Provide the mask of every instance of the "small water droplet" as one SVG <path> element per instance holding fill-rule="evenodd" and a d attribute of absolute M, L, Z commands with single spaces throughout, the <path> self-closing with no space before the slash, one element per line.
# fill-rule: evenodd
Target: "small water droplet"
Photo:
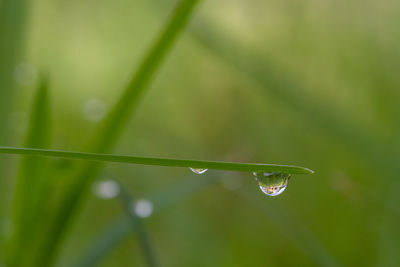
<path fill-rule="evenodd" d="M 276 196 L 282 193 L 286 188 L 288 184 L 291 174 L 276 172 L 267 173 L 263 172 L 253 172 L 254 175 L 262 192 L 270 196 Z"/>
<path fill-rule="evenodd" d="M 190 168 L 191 171 L 197 174 L 201 174 L 205 173 L 208 169 L 198 168 Z"/>

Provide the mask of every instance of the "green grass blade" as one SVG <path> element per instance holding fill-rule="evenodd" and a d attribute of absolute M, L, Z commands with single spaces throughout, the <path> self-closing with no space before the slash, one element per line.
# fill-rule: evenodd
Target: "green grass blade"
<path fill-rule="evenodd" d="M 13 255 L 11 260 L 15 266 L 26 257 L 20 257 L 19 254 L 22 250 L 26 252 L 31 249 L 27 249 L 31 244 L 34 233 L 35 225 L 39 207 L 38 202 L 40 197 L 45 193 L 41 190 L 46 182 L 48 167 L 48 159 L 41 157 L 34 157 L 27 155 L 22 157 L 18 171 L 16 190 L 13 209 L 14 217 L 14 232 L 12 241 Z M 43 148 L 49 147 L 51 142 L 51 133 L 50 112 L 47 81 L 43 80 L 41 83 L 33 102 L 28 132 L 26 138 L 25 145 L 30 147 Z"/>
<path fill-rule="evenodd" d="M 251 163 L 220 162 L 214 161 L 189 160 L 183 159 L 159 158 L 139 157 L 120 155 L 103 154 L 93 153 L 75 152 L 55 150 L 9 147 L 0 147 L 0 153 L 30 155 L 55 157 L 107 162 L 128 163 L 137 164 L 158 166 L 203 168 L 208 169 L 231 171 L 256 172 L 278 172 L 296 174 L 313 174 L 312 170 L 303 167 L 286 165 Z"/>
<path fill-rule="evenodd" d="M 182 31 L 188 20 L 195 6 L 200 0 L 181 0 L 174 12 L 173 15 L 160 36 L 149 51 L 121 97 L 111 112 L 110 112 L 102 125 L 95 141 L 89 148 L 91 151 L 102 152 L 108 152 L 113 148 L 120 134 L 136 107 L 140 98 L 143 94 L 149 83 L 177 38 Z"/>
<path fill-rule="evenodd" d="M 9 131 L 8 123 L 13 106 L 15 90 L 14 70 L 18 62 L 22 50 L 23 38 L 25 34 L 26 16 L 30 2 L 26 0 L 4 0 L 0 2 L 0 121 L 3 125 L 0 128 L 0 144 L 8 144 L 11 137 Z M 0 197 L 0 225 L 8 218 L 9 204 L 9 200 L 11 197 L 10 190 L 2 190 Z M 0 180 L 0 188 L 11 188 L 10 179 L 4 179 L 10 174 L 10 164 L 5 160 L 0 157 L 0 168 L 2 171 L 2 178 Z M 8 250 L 4 246 L 6 242 L 4 237 L 0 234 L 0 259 L 5 257 L 4 253 Z"/>
<path fill-rule="evenodd" d="M 135 201 L 131 194 L 126 191 L 122 186 L 121 191 L 119 197 L 126 213 L 132 228 L 136 232 L 138 240 L 148 267 L 155 267 L 159 265 L 155 255 L 154 247 L 153 247 L 141 218 L 135 214 L 132 210 L 132 205 Z"/>
<path fill-rule="evenodd" d="M 198 0 L 181 0 L 161 34 L 147 54 L 120 99 L 101 125 L 98 133 L 89 149 L 91 151 L 106 153 L 111 151 L 128 120 L 130 116 L 136 107 L 139 100 L 147 86 L 160 66 L 163 60 L 186 24 Z M 52 266 L 64 233 L 67 226 L 78 207 L 91 182 L 96 177 L 102 165 L 98 163 L 88 163 L 83 165 L 78 169 L 76 177 L 71 186 L 67 189 L 64 197 L 59 204 L 58 208 L 55 212 L 53 220 L 50 224 L 41 252 L 37 256 L 37 260 L 36 264 L 41 267 Z"/>
<path fill-rule="evenodd" d="M 25 0 L 2 0 L 0 8 L 0 86 L 0 121 L 3 122 L 7 121 L 12 107 L 14 94 L 14 70 L 19 59 L 25 28 L 26 17 L 29 1 Z M 7 127 L 2 126 L 0 130 L 0 143 L 6 143 L 7 133 Z"/>
<path fill-rule="evenodd" d="M 124 241 L 132 230 L 132 226 L 125 219 L 119 218 L 114 221 L 94 240 L 92 244 L 74 266 L 81 267 L 91 267 L 95 266 L 116 247 Z M 150 202 L 154 204 L 154 211 L 152 216 L 160 213 L 168 208 L 185 199 L 197 192 L 218 181 L 219 181 L 217 177 L 204 176 L 202 179 L 184 178 L 180 181 L 171 185 L 171 186 L 156 193 L 148 198 Z"/>

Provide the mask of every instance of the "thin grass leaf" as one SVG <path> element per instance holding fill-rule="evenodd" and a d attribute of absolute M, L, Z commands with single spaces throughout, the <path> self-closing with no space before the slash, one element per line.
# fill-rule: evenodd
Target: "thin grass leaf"
<path fill-rule="evenodd" d="M 196 168 L 231 171 L 254 172 L 278 172 L 294 174 L 311 174 L 315 172 L 303 167 L 286 165 L 251 163 L 220 162 L 214 161 L 189 160 L 183 159 L 159 158 L 139 157 L 120 155 L 103 154 L 93 153 L 75 152 L 55 150 L 9 147 L 0 147 L 0 153 L 30 155 L 56 157 L 95 161 L 110 162 L 127 163 L 147 165 L 160 166 Z"/>
<path fill-rule="evenodd" d="M 93 144 L 89 147 L 89 151 L 101 152 L 106 153 L 111 151 L 128 120 L 132 113 L 135 109 L 139 100 L 142 95 L 167 54 L 186 24 L 198 0 L 181 0 L 172 15 L 169 21 L 152 47 L 148 52 L 120 99 L 101 125 L 98 133 L 94 140 Z M 71 186 L 65 191 L 65 196 L 61 201 L 49 226 L 48 233 L 45 237 L 40 253 L 38 252 L 36 265 L 41 267 L 52 266 L 67 226 L 73 216 L 84 196 L 89 186 L 100 170 L 102 164 L 94 163 L 86 163 L 78 169 L 76 177 Z"/>
<path fill-rule="evenodd" d="M 124 241 L 132 230 L 132 226 L 128 223 L 126 219 L 119 218 L 114 221 L 98 236 L 84 253 L 74 266 L 79 267 L 91 267 L 95 266 L 110 253 L 110 252 Z M 209 186 L 220 180 L 216 177 L 210 176 L 206 176 L 201 179 L 189 178 L 183 178 L 180 182 L 174 183 L 169 187 L 161 190 L 148 198 L 148 199 L 154 206 L 153 216 L 158 214 L 170 207 Z"/>
<path fill-rule="evenodd" d="M 11 242 L 13 251 L 11 250 L 13 266 L 18 266 L 26 257 L 20 257 L 19 253 L 22 251 L 26 252 L 32 250 L 27 248 L 31 245 L 35 231 L 31 230 L 36 228 L 37 220 L 39 212 L 39 199 L 46 193 L 42 189 L 47 187 L 48 169 L 48 159 L 41 157 L 33 157 L 29 155 L 22 157 L 18 171 L 16 190 L 13 209 L 14 215 L 14 231 L 13 238 Z M 51 134 L 50 111 L 48 93 L 48 86 L 46 80 L 42 80 L 35 97 L 32 106 L 28 132 L 26 138 L 25 145 L 30 147 L 43 148 L 49 147 L 51 143 Z"/>
<path fill-rule="evenodd" d="M 20 55 L 25 28 L 26 17 L 29 1 L 25 0 L 6 0 L 1 1 L 0 16 L 0 95 L 0 121 L 4 123 L 8 120 L 13 103 L 14 89 L 14 71 Z M 0 143 L 6 143 L 7 133 L 7 127 L 1 127 L 0 132 Z"/>
<path fill-rule="evenodd" d="M 0 91 L 0 121 L 3 125 L 0 128 L 0 144 L 7 144 L 10 137 L 8 122 L 13 106 L 15 89 L 14 91 L 15 82 L 13 73 L 16 65 L 18 62 L 25 33 L 26 17 L 28 10 L 29 1 L 25 0 L 3 0 L 0 4 Z M 0 224 L 4 223 L 5 218 L 8 218 L 8 200 L 11 194 L 6 193 L 12 190 L 4 190 L 0 196 Z M 7 176 L 10 170 L 9 165 L 5 159 L 0 158 L 0 167 L 3 177 Z M 0 259 L 7 257 L 3 254 L 8 250 L 4 247 L 5 243 L 4 236 L 0 234 Z M 10 188 L 10 182 L 8 179 L 0 178 L 0 188 Z"/>
<path fill-rule="evenodd" d="M 124 187 L 121 187 L 121 191 L 119 197 L 124 208 L 126 214 L 128 218 L 132 229 L 136 232 L 139 244 L 141 248 L 146 262 L 149 267 L 155 267 L 159 265 L 155 255 L 155 251 L 150 240 L 147 232 L 141 218 L 135 214 L 132 210 L 132 206 L 135 200 L 131 194 L 126 191 Z"/>

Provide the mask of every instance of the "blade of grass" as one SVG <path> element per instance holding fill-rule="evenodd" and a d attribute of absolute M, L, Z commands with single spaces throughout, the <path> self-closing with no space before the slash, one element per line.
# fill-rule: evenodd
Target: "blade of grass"
<path fill-rule="evenodd" d="M 25 29 L 26 14 L 27 14 L 30 1 L 24 0 L 3 0 L 0 4 L 0 122 L 2 126 L 0 129 L 0 144 L 7 144 L 10 138 L 8 124 L 14 101 L 14 78 L 13 73 L 19 58 L 22 46 Z M 8 212 L 10 192 L 7 188 L 11 188 L 10 179 L 0 178 L 0 188 L 3 189 L 0 195 L 0 225 L 2 225 L 8 217 Z M 5 177 L 10 173 L 10 166 L 5 159 L 0 158 L 0 168 L 2 171 L 2 176 Z M 0 258 L 5 258 L 4 254 L 7 249 L 3 248 L 5 237 L 0 233 Z"/>
<path fill-rule="evenodd" d="M 148 52 L 123 94 L 115 106 L 108 115 L 100 127 L 98 134 L 93 143 L 89 148 L 90 151 L 100 152 L 105 153 L 111 151 L 128 120 L 129 117 L 136 107 L 139 100 L 142 95 L 167 54 L 189 19 L 195 6 L 200 0 L 181 0 L 176 8 L 167 24 L 152 48 Z M 56 210 L 49 227 L 48 233 L 44 238 L 42 247 L 37 257 L 36 265 L 41 267 L 52 266 L 66 228 L 78 207 L 91 182 L 99 171 L 102 165 L 96 163 L 86 163 L 78 169 L 76 177 L 71 186 L 66 189 L 65 195 L 59 204 Z"/>
<path fill-rule="evenodd" d="M 103 154 L 93 153 L 75 152 L 55 150 L 11 147 L 0 147 L 0 153 L 44 156 L 86 160 L 95 161 L 128 163 L 159 166 L 203 168 L 208 169 L 232 171 L 255 172 L 279 172 L 295 174 L 313 174 L 312 170 L 303 167 L 286 165 L 251 163 L 241 163 L 225 162 L 209 161 L 193 160 L 179 159 L 161 158 L 139 157 L 120 155 Z"/>
<path fill-rule="evenodd" d="M 41 157 L 23 156 L 18 170 L 16 190 L 13 209 L 14 217 L 14 234 L 11 242 L 12 246 L 11 257 L 12 266 L 17 266 L 27 257 L 20 257 L 19 253 L 23 251 L 29 251 L 28 247 L 31 246 L 32 238 L 37 221 L 37 217 L 39 212 L 38 207 L 38 202 L 43 193 L 42 189 L 46 181 L 48 169 L 48 159 Z M 49 147 L 51 142 L 50 110 L 49 105 L 47 80 L 43 80 L 39 87 L 32 105 L 29 129 L 26 138 L 25 145 L 31 147 L 42 148 Z"/>
<path fill-rule="evenodd" d="M 89 247 L 88 250 L 83 253 L 81 257 L 74 266 L 79 267 L 90 267 L 95 266 L 116 247 L 124 241 L 132 230 L 130 225 L 125 219 L 119 218 L 113 221 L 93 242 Z M 215 177 L 211 176 L 206 176 L 201 179 L 193 178 L 184 178 L 180 181 L 171 185 L 171 186 L 156 193 L 148 198 L 150 202 L 154 204 L 154 209 L 153 214 L 155 215 L 159 213 L 194 194 L 219 180 Z"/>
<path fill-rule="evenodd" d="M 136 232 L 139 244 L 142 250 L 143 254 L 148 266 L 155 267 L 159 265 L 155 255 L 154 247 L 152 245 L 145 227 L 142 223 L 142 219 L 138 216 L 132 211 L 132 205 L 135 200 L 132 195 L 132 194 L 127 192 L 123 186 L 120 186 L 121 190 L 119 197 L 120 200 L 131 225 L 131 228 Z"/>
<path fill-rule="evenodd" d="M 13 102 L 14 88 L 14 77 L 13 73 L 18 60 L 23 41 L 26 17 L 29 1 L 23 0 L 5 0 L 1 2 L 0 13 L 0 92 L 0 121 L 6 125 Z M 6 143 L 7 137 L 7 127 L 1 127 L 0 132 L 0 143 Z"/>

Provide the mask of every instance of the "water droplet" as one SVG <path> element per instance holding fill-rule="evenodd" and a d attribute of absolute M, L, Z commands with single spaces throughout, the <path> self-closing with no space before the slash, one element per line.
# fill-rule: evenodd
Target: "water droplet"
<path fill-rule="evenodd" d="M 143 218 L 149 217 L 152 214 L 153 210 L 153 203 L 148 200 L 144 199 L 142 200 L 138 200 L 133 203 L 132 210 L 138 217 Z"/>
<path fill-rule="evenodd" d="M 208 169 L 200 168 L 190 168 L 191 171 L 197 174 L 201 174 L 205 173 Z"/>
<path fill-rule="evenodd" d="M 288 184 L 288 182 L 291 176 L 291 174 L 276 172 L 267 173 L 261 172 L 254 172 L 255 177 L 262 192 L 270 196 L 276 196 L 282 193 L 286 188 Z"/>
<path fill-rule="evenodd" d="M 94 184 L 93 189 L 93 193 L 100 198 L 105 199 L 111 199 L 115 197 L 119 194 L 120 190 L 119 184 L 116 182 L 112 180 L 103 180 Z"/>

